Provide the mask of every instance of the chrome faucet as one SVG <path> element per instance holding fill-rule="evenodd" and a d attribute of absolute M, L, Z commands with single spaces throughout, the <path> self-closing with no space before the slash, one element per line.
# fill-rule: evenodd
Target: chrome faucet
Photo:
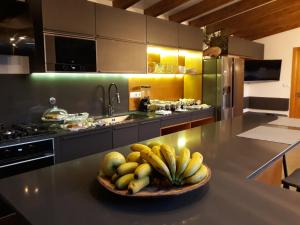
<path fill-rule="evenodd" d="M 108 115 L 111 116 L 113 115 L 114 111 L 114 110 L 113 104 L 116 97 L 117 101 L 117 103 L 120 104 L 120 93 L 119 93 L 117 85 L 114 83 L 112 83 L 109 85 L 108 92 L 109 103 L 107 109 L 108 107 Z M 111 89 L 114 85 L 116 91 L 115 96 L 115 98 L 113 98 L 112 99 L 111 93 Z"/>

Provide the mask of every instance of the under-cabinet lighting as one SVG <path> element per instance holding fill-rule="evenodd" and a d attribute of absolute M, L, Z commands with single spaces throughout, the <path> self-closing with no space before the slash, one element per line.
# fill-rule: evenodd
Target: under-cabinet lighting
<path fill-rule="evenodd" d="M 71 79 L 69 80 L 76 79 L 94 79 L 113 78 L 119 78 L 123 79 L 132 78 L 161 78 L 183 78 L 184 74 L 127 74 L 107 73 L 54 73 L 56 72 L 51 73 L 47 72 L 48 73 L 32 73 L 31 76 L 32 79 L 45 80 L 66 79 Z"/>
<path fill-rule="evenodd" d="M 174 49 L 168 48 L 158 47 L 148 46 L 147 49 L 147 53 L 150 54 L 158 54 L 164 56 L 178 56 L 178 49 Z"/>

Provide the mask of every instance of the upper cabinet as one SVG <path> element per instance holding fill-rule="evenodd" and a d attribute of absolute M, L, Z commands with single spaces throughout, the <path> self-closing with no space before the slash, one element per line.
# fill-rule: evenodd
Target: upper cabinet
<path fill-rule="evenodd" d="M 86 0 L 42 0 L 43 22 L 43 26 L 45 30 L 64 32 L 68 32 L 86 35 L 95 35 L 95 4 L 91 3 Z"/>
<path fill-rule="evenodd" d="M 146 73 L 146 63 L 147 59 L 146 52 L 146 44 L 130 42 L 109 39 L 97 38 L 97 68 L 98 72 L 104 72 L 127 73 Z"/>
<path fill-rule="evenodd" d="M 188 49 L 190 49 L 202 51 L 203 49 L 203 31 L 199 28 L 194 27 L 185 25 L 178 24 L 178 38 L 179 48 Z"/>
<path fill-rule="evenodd" d="M 240 38 L 232 36 L 230 36 L 228 40 L 228 55 L 235 55 L 251 59 L 264 59 L 264 45 L 260 43 L 258 43 Z"/>
<path fill-rule="evenodd" d="M 153 45 L 159 45 L 173 47 L 178 47 L 178 25 L 177 23 L 148 16 L 147 17 L 147 43 Z"/>
<path fill-rule="evenodd" d="M 101 37 L 117 39 L 126 40 L 137 42 L 146 43 L 146 16 L 124 10 L 98 4 L 96 6 L 96 34 Z"/>

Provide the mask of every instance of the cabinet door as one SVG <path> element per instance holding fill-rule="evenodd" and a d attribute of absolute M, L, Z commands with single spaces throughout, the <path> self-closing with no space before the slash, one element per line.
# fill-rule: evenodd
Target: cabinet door
<path fill-rule="evenodd" d="M 146 73 L 146 45 L 144 44 L 134 43 L 114 40 L 102 39 L 97 39 L 97 70 L 100 72 L 133 73 Z"/>
<path fill-rule="evenodd" d="M 60 137 L 58 143 L 58 148 L 55 152 L 56 158 L 56 163 L 72 160 L 78 158 L 108 150 L 112 148 L 112 128 L 102 128 L 104 129 L 89 131 L 84 131 L 74 134 L 72 134 Z"/>
<path fill-rule="evenodd" d="M 153 120 L 149 121 L 146 121 L 140 122 L 139 127 L 139 141 L 145 140 L 160 136 L 160 120 Z"/>
<path fill-rule="evenodd" d="M 174 115 L 167 117 L 169 116 L 163 117 L 161 119 L 161 127 L 166 127 L 180 124 L 185 123 L 190 121 L 190 114 L 188 113 L 184 113 L 182 114 Z"/>
<path fill-rule="evenodd" d="M 202 51 L 203 49 L 203 33 L 201 29 L 199 28 L 189 26 L 185 25 L 180 25 L 179 23 L 178 28 L 178 34 L 179 48 L 188 49 L 190 49 Z"/>
<path fill-rule="evenodd" d="M 88 35 L 95 35 L 95 5 L 92 3 L 85 0 L 42 0 L 43 24 L 44 29 L 54 31 L 68 32 L 81 34 Z"/>
<path fill-rule="evenodd" d="M 136 123 L 132 123 L 128 124 L 125 124 L 114 127 L 113 132 L 113 147 L 119 147 L 124 146 L 138 142 L 138 124 Z"/>
<path fill-rule="evenodd" d="M 146 16 L 139 14 L 107 6 L 97 5 L 96 8 L 96 34 L 101 37 L 105 37 L 132 41 L 146 43 Z"/>
<path fill-rule="evenodd" d="M 178 24 L 176 23 L 165 20 L 160 19 L 148 16 L 147 19 L 147 43 L 150 44 L 157 45 L 161 45 L 173 47 L 178 47 Z"/>

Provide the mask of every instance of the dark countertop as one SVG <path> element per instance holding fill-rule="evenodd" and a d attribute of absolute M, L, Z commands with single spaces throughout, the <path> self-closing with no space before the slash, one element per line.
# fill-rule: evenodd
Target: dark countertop
<path fill-rule="evenodd" d="M 103 153 L 90 156 L 1 180 L 0 181 L 0 193 L 22 214 L 34 225 L 82 225 L 86 224 L 93 225 L 119 224 L 124 225 L 134 224 L 139 225 L 174 225 L 181 224 L 194 225 L 204 224 L 215 225 L 219 224 L 234 225 L 265 225 L 300 224 L 300 197 L 299 193 L 265 185 L 246 179 L 249 174 L 285 149 L 288 145 L 236 137 L 236 134 L 276 119 L 276 116 L 248 113 L 241 117 L 236 118 L 232 121 L 225 121 L 191 129 L 153 139 L 162 142 L 176 145 L 178 139 L 186 140 L 186 145 L 194 151 L 202 151 L 205 161 L 212 168 L 212 178 L 208 186 L 202 189 L 176 198 L 156 199 L 132 199 L 115 196 L 105 190 L 94 180 L 99 167 L 99 163 Z M 129 146 L 117 149 L 125 153 L 129 151 Z"/>
<path fill-rule="evenodd" d="M 23 137 L 18 139 L 3 141 L 0 142 L 0 147 L 10 145 L 22 143 L 27 142 L 35 141 L 39 140 L 44 139 L 54 138 L 66 135 L 70 135 L 83 132 L 88 132 L 93 130 L 97 131 L 97 130 L 111 127 L 120 126 L 131 123 L 137 123 L 150 120 L 154 120 L 158 119 L 161 120 L 165 120 L 180 116 L 188 115 L 194 113 L 199 113 L 203 112 L 205 114 L 209 114 L 214 117 L 214 107 L 209 107 L 211 108 L 196 110 L 191 110 L 184 112 L 173 112 L 172 114 L 168 115 L 157 115 L 154 113 L 150 113 L 137 111 L 133 111 L 125 113 L 115 114 L 114 117 L 118 116 L 127 115 L 132 115 L 132 114 L 136 115 L 134 118 L 127 120 L 123 122 L 105 126 L 100 126 L 88 128 L 77 131 L 72 131 L 61 129 L 62 128 L 56 129 L 51 129 L 52 133 L 42 135 L 27 137 Z M 107 118 L 107 116 L 103 116 L 103 118 Z"/>

